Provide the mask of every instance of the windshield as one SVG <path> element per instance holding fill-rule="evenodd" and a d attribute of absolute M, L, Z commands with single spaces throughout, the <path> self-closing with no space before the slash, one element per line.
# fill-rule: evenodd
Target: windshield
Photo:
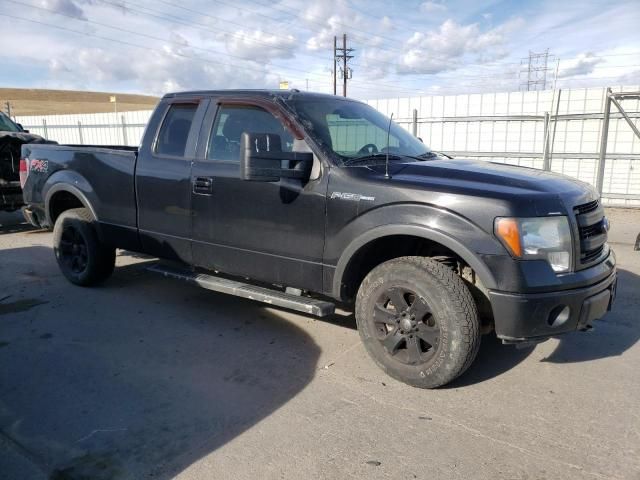
<path fill-rule="evenodd" d="M 0 131 L 17 132 L 21 131 L 20 130 L 15 123 L 14 123 L 4 114 L 0 112 Z"/>
<path fill-rule="evenodd" d="M 428 157 L 433 154 L 421 141 L 396 124 L 392 122 L 387 146 L 387 130 L 389 126 L 389 119 L 369 105 L 358 102 L 340 99 L 325 99 L 294 98 L 286 102 L 294 111 L 310 134 L 328 150 L 332 152 L 345 164 L 354 163 L 360 159 L 364 160 L 385 155 L 388 151 L 390 156 Z"/>

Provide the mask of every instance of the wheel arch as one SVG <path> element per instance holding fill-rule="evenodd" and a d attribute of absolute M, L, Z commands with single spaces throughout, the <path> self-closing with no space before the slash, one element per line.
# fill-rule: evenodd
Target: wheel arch
<path fill-rule="evenodd" d="M 345 249 L 339 259 L 333 277 L 332 296 L 345 302 L 351 297 L 345 289 L 345 281 L 350 279 L 351 273 L 356 266 L 354 262 L 375 243 L 387 239 L 391 240 L 398 237 L 411 238 L 428 242 L 435 246 L 440 246 L 454 254 L 467 264 L 476 274 L 484 287 L 490 289 L 496 287 L 496 282 L 492 274 L 476 253 L 471 250 L 460 241 L 444 233 L 419 225 L 384 225 L 369 230 L 352 241 Z M 391 259 L 403 254 L 395 255 L 389 255 Z"/>
<path fill-rule="evenodd" d="M 97 216 L 94 208 L 84 192 L 76 186 L 65 182 L 52 184 L 47 190 L 45 196 L 45 214 L 48 225 L 53 227 L 58 216 L 65 211 L 72 208 L 86 208 L 91 214 L 93 218 L 97 220 Z"/>

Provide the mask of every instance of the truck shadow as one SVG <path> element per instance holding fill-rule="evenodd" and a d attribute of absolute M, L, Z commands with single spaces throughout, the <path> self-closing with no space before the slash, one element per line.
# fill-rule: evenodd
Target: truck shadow
<path fill-rule="evenodd" d="M 524 348 L 517 348 L 512 345 L 503 345 L 493 332 L 482 337 L 480 348 L 475 360 L 468 370 L 451 383 L 442 387 L 442 389 L 457 388 L 473 385 L 498 376 L 512 369 L 525 360 L 533 351 L 536 346 L 528 346 Z"/>
<path fill-rule="evenodd" d="M 7 234 L 25 232 L 31 230 L 36 230 L 36 228 L 26 222 L 21 212 L 4 212 L 0 211 L 0 235 Z"/>
<path fill-rule="evenodd" d="M 28 293 L 47 303 L 3 315 L 0 333 L 0 364 L 12 366 L 0 373 L 3 397 L 0 406 L 0 430 L 32 457 L 44 472 L 53 480 L 172 478 L 191 465 L 269 417 L 303 390 L 315 375 L 320 348 L 303 329 L 262 305 L 206 291 L 145 272 L 146 262 L 118 268 L 112 278 L 99 288 L 85 289 L 69 285 L 59 274 L 49 248 L 37 247 L 0 250 L 0 262 L 12 258 L 0 272 L 2 285 L 16 279 L 8 292 L 14 302 Z M 36 269 L 39 278 L 56 278 L 47 283 L 35 283 L 20 275 L 20 269 Z M 269 421 L 287 421 L 276 417 Z"/>
<path fill-rule="evenodd" d="M 601 320 L 595 322 L 593 330 L 588 332 L 572 332 L 557 337 L 558 343 L 552 353 L 540 361 L 558 363 L 569 363 L 582 362 L 621 355 L 640 340 L 640 324 L 637 311 L 638 305 L 637 294 L 640 290 L 640 276 L 623 269 L 618 269 L 618 293 L 613 309 Z M 483 336 L 478 356 L 470 368 L 462 376 L 443 388 L 456 388 L 472 385 L 500 375 L 513 368 L 526 359 L 534 350 L 534 346 L 518 349 L 513 346 L 503 345 L 494 333 Z"/>
<path fill-rule="evenodd" d="M 640 325 L 638 309 L 638 292 L 640 292 L 640 277 L 628 270 L 618 269 L 618 279 L 617 296 L 612 309 L 603 319 L 594 323 L 594 330 L 587 332 L 575 332 L 558 337 L 559 342 L 555 350 L 542 361 L 557 363 L 569 363 L 582 362 L 621 355 L 640 340 Z"/>

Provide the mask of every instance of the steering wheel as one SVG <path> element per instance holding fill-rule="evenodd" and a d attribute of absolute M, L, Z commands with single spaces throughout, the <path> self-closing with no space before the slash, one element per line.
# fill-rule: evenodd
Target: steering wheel
<path fill-rule="evenodd" d="M 380 152 L 375 144 L 369 143 L 360 148 L 358 152 L 360 154 L 374 154 Z"/>

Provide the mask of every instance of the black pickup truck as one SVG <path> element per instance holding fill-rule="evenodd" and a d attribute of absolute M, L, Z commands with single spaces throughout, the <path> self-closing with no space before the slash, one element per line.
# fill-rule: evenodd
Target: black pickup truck
<path fill-rule="evenodd" d="M 21 125 L 14 122 L 6 115 L 0 111 L 0 211 L 13 211 L 19 209 L 23 204 L 23 197 L 19 182 L 20 172 L 20 166 L 19 162 L 20 158 L 21 146 L 26 143 L 47 143 L 47 141 L 38 135 L 31 134 L 23 129 Z"/>
<path fill-rule="evenodd" d="M 151 269 L 204 287 L 320 316 L 332 314 L 336 303 L 354 310 L 361 339 L 372 358 L 388 374 L 411 385 L 428 388 L 444 385 L 460 375 L 474 360 L 483 334 L 493 331 L 505 343 L 532 344 L 564 332 L 587 329 L 611 308 L 616 288 L 615 256 L 606 243 L 608 223 L 596 192 L 587 184 L 549 172 L 488 162 L 451 159 L 432 150 L 370 106 L 345 98 L 294 91 L 236 91 L 181 92 L 165 95 L 152 116 L 139 149 L 40 145 L 23 145 L 22 158 L 28 173 L 24 187 L 25 214 L 34 225 L 54 227 L 54 252 L 63 274 L 76 285 L 93 285 L 106 279 L 113 272 L 116 247 L 144 253 L 164 259 Z"/>

